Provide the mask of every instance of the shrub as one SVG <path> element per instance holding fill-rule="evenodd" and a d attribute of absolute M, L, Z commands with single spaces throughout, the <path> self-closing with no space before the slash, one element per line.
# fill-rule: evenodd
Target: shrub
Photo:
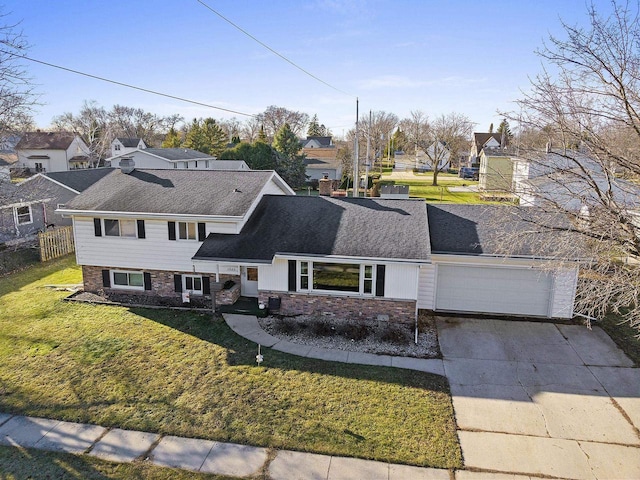
<path fill-rule="evenodd" d="M 362 323 L 344 323 L 339 325 L 337 329 L 337 333 L 342 336 L 349 339 L 358 341 L 366 338 L 369 334 L 369 329 L 367 325 Z"/>
<path fill-rule="evenodd" d="M 315 318 L 310 321 L 311 334 L 319 336 L 331 336 L 335 334 L 335 327 L 332 326 L 330 322 L 325 319 L 321 318 Z"/>
<path fill-rule="evenodd" d="M 381 341 L 398 345 L 403 345 L 409 343 L 411 340 L 411 333 L 408 328 L 404 326 L 394 325 L 387 325 L 380 333 L 379 339 Z"/>
<path fill-rule="evenodd" d="M 292 318 L 284 317 L 275 322 L 275 330 L 283 334 L 294 334 L 301 330 L 301 325 L 296 319 Z"/>

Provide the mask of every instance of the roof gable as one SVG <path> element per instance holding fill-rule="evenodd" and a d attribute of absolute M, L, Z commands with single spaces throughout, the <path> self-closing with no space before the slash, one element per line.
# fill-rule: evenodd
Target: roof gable
<path fill-rule="evenodd" d="M 140 138 L 130 138 L 118 137 L 117 139 L 124 147 L 131 148 L 137 148 L 139 144 L 142 139 Z"/>
<path fill-rule="evenodd" d="M 332 256 L 427 261 L 430 253 L 428 236 L 424 234 L 428 229 L 424 201 L 418 200 L 361 199 L 299 196 L 277 196 L 265 195 L 259 205 L 239 235 L 211 234 L 193 258 L 210 259 L 240 259 L 270 262 L 275 254 Z"/>
<path fill-rule="evenodd" d="M 51 172 L 40 174 L 76 192 L 82 192 L 114 170 L 111 168 L 96 168 L 94 169 L 85 169 L 56 172 Z"/>

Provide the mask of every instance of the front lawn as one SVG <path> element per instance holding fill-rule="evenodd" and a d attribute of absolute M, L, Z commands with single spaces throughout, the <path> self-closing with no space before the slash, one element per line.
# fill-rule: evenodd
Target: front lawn
<path fill-rule="evenodd" d="M 265 361 L 262 367 L 255 366 L 256 345 L 234 334 L 219 317 L 189 312 L 75 304 L 61 301 L 69 293 L 52 290 L 44 285 L 79 283 L 82 274 L 71 257 L 44 265 L 39 265 L 0 279 L 0 411 L 222 441 L 444 468 L 461 467 L 461 459 L 448 385 L 444 377 L 399 369 L 342 364 L 301 358 L 263 348 Z"/>

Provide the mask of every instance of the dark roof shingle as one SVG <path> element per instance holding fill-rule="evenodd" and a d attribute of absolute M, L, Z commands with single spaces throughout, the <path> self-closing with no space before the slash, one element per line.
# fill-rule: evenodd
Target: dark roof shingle
<path fill-rule="evenodd" d="M 139 138 L 131 138 L 117 137 L 117 139 L 124 147 L 129 148 L 136 148 L 138 145 L 141 139 Z"/>
<path fill-rule="evenodd" d="M 427 231 L 428 227 L 424 202 L 420 200 L 363 199 L 296 196 L 279 196 L 265 195 L 240 235 L 210 234 L 194 257 L 205 259 L 239 259 L 270 262 L 275 254 L 313 255 L 415 260 L 428 260 L 430 252 Z"/>
<path fill-rule="evenodd" d="M 77 196 L 65 206 L 70 210 L 145 213 L 156 213 L 215 216 L 241 216 L 245 214 L 272 175 L 272 171 L 226 171 L 204 170 L 135 170 L 129 174 L 122 173 L 120 169 L 115 170 Z"/>
<path fill-rule="evenodd" d="M 35 149 L 66 150 L 72 143 L 76 136 L 75 134 L 67 132 L 27 132 L 22 137 L 16 146 L 16 150 L 21 149 Z"/>
<path fill-rule="evenodd" d="M 565 235 L 571 235 L 575 237 L 573 244 L 577 251 L 581 242 L 578 234 L 571 232 L 568 218 L 561 214 L 545 212 L 538 208 L 497 205 L 483 205 L 451 204 L 437 205 L 427 204 L 429 227 L 429 234 L 432 252 L 446 254 L 481 255 L 519 257 L 548 257 L 558 253 L 558 245 L 567 243 L 559 238 Z"/>
<path fill-rule="evenodd" d="M 210 155 L 194 150 L 186 148 L 147 148 L 141 151 L 156 155 L 171 161 L 179 160 L 208 159 L 215 158 Z"/>
<path fill-rule="evenodd" d="M 78 192 L 82 192 L 95 183 L 113 171 L 113 168 L 96 168 L 94 169 L 90 169 L 74 170 L 58 172 L 51 172 L 43 173 L 42 175 L 50 178 L 55 181 L 64 185 Z"/>

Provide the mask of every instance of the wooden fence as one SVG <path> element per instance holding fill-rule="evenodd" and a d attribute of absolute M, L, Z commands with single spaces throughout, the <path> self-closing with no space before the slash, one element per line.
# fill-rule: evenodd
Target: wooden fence
<path fill-rule="evenodd" d="M 41 261 L 43 262 L 66 255 L 75 251 L 73 232 L 72 226 L 63 226 L 44 232 L 38 234 Z"/>

